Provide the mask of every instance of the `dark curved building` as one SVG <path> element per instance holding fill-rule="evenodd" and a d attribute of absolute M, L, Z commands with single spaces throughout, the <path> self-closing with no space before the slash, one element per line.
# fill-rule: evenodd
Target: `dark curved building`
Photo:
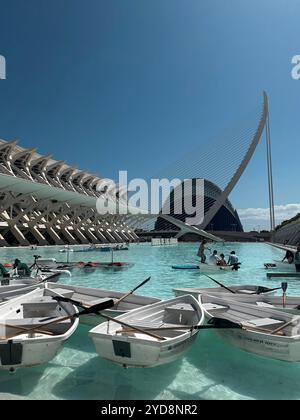
<path fill-rule="evenodd" d="M 220 208 L 210 222 L 204 228 L 204 230 L 225 231 L 232 231 L 243 232 L 243 228 L 237 212 L 232 205 L 230 201 L 227 198 L 225 202 Z M 204 210 L 206 214 L 218 197 L 222 194 L 222 190 L 212 182 L 204 179 Z M 177 231 L 179 228 L 159 216 L 155 224 L 155 230 L 163 230 L 161 231 L 173 230 Z M 193 215 L 188 215 L 184 213 L 179 215 L 174 213 L 174 191 L 172 191 L 170 195 L 170 216 L 185 222 L 186 218 L 193 217 Z M 192 190 L 192 203 L 194 207 L 196 203 L 196 197 L 195 193 L 196 189 L 196 179 L 193 179 Z"/>

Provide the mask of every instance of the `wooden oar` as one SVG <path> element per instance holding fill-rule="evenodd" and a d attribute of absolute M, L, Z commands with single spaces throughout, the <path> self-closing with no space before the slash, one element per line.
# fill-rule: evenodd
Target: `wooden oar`
<path fill-rule="evenodd" d="M 127 297 L 133 293 L 139 288 L 148 282 L 151 278 L 151 276 L 149 277 L 137 286 L 123 296 L 119 299 L 116 302 L 114 306 L 116 309 L 118 305 L 121 301 L 122 301 Z"/>
<path fill-rule="evenodd" d="M 282 287 L 279 287 L 270 289 L 266 287 L 260 286 L 258 286 L 257 291 L 252 293 L 254 296 L 254 294 L 259 295 L 263 293 L 266 293 L 282 289 Z"/>
<path fill-rule="evenodd" d="M 70 303 L 81 308 L 86 309 L 90 308 L 91 306 L 92 305 L 87 305 L 83 302 L 81 301 L 73 300 L 73 299 L 62 296 L 52 296 L 53 299 L 59 302 L 63 302 Z M 111 300 L 109 297 L 108 300 Z"/>
<path fill-rule="evenodd" d="M 219 318 L 215 317 L 210 319 L 206 325 L 192 325 L 188 326 L 184 325 L 178 325 L 167 327 L 153 327 L 155 328 L 148 327 L 144 330 L 148 332 L 151 331 L 157 331 L 180 330 L 185 330 L 185 329 L 189 330 L 212 329 L 242 329 L 242 325 L 228 320 L 224 318 Z M 129 326 L 131 328 L 116 331 L 116 333 L 129 332 L 133 331 L 136 327 Z"/>
<path fill-rule="evenodd" d="M 102 310 L 106 309 L 113 306 L 114 304 L 113 300 L 109 300 L 109 301 L 94 305 L 78 313 L 74 313 L 74 314 L 59 318 L 56 318 L 52 321 L 41 324 L 42 328 L 68 320 L 77 317 L 91 313 L 97 313 Z M 34 332 L 35 332 L 41 327 L 32 327 L 34 328 L 24 329 L 22 328 L 23 331 L 20 331 L 17 333 L 7 337 L 1 337 L 0 340 L 9 340 L 17 336 L 25 333 L 28 334 Z M 53 317 L 49 318 L 47 319 L 53 319 L 51 318 Z"/>
<path fill-rule="evenodd" d="M 28 329 L 28 328 L 20 326 L 8 324 L 0 324 L 0 327 L 7 328 L 16 329 L 25 333 L 27 333 Z M 47 335 L 53 335 L 53 333 L 49 331 L 45 331 L 40 329 L 35 331 L 38 333 L 39 333 Z"/>
<path fill-rule="evenodd" d="M 159 336 L 155 334 L 153 334 L 146 329 L 145 329 L 138 327 L 133 326 L 125 322 L 119 320 L 119 319 L 108 316 L 105 314 L 100 313 L 100 315 L 109 321 L 115 322 L 119 324 L 132 330 L 133 331 L 137 331 L 143 334 L 149 335 L 150 336 L 159 340 L 166 340 L 166 338 L 164 337 Z"/>
<path fill-rule="evenodd" d="M 180 330 L 187 329 L 192 331 L 194 329 L 200 330 L 203 329 L 240 329 L 246 331 L 254 331 L 261 332 L 272 333 L 272 330 L 247 325 L 247 326 L 237 323 L 221 318 L 211 318 L 207 325 L 192 325 L 190 326 L 180 325 L 169 327 L 160 327 L 162 328 L 157 327 L 153 328 L 147 327 L 146 331 L 155 331 Z M 116 331 L 116 333 L 126 333 L 134 331 L 131 327 L 130 329 L 125 329 Z M 216 325 L 212 322 L 209 326 L 211 320 L 217 320 Z"/>
<path fill-rule="evenodd" d="M 68 298 L 61 296 L 56 296 L 52 298 L 58 301 L 72 303 L 73 305 L 78 306 L 83 308 L 87 308 L 90 306 L 88 306 L 83 302 L 74 300 L 70 298 Z M 152 278 L 150 277 L 149 277 L 141 283 L 129 292 L 124 295 L 115 302 L 114 307 L 115 308 L 116 308 L 118 304 L 135 291 L 146 283 Z"/>
<path fill-rule="evenodd" d="M 165 340 L 165 338 L 154 334 L 149 333 L 145 330 L 141 328 L 137 327 L 132 327 L 132 326 L 117 319 L 109 316 L 100 312 L 99 311 L 98 315 L 108 320 L 108 321 L 112 321 L 118 323 L 123 326 L 132 328 L 134 330 L 138 331 L 142 333 L 150 336 L 157 339 L 161 340 Z M 80 302 L 73 301 L 72 299 L 64 297 L 57 297 L 59 296 L 55 297 L 55 300 L 66 302 L 74 303 L 76 306 L 80 306 L 79 304 Z"/>
<path fill-rule="evenodd" d="M 209 275 L 205 274 L 202 275 L 204 275 L 220 286 L 223 288 L 224 288 L 230 292 L 230 293 L 235 294 L 236 292 L 229 288 L 224 285 L 211 277 Z"/>
<path fill-rule="evenodd" d="M 273 330 L 271 334 L 273 335 L 279 332 L 283 329 L 292 324 L 296 321 L 299 321 L 300 320 L 300 316 L 296 317 L 286 323 L 274 330 Z"/>

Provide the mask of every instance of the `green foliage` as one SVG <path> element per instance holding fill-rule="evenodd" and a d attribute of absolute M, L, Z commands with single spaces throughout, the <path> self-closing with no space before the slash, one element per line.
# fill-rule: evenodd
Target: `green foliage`
<path fill-rule="evenodd" d="M 298 220 L 299 218 L 300 220 L 300 213 L 297 213 L 297 215 L 290 219 L 284 221 L 279 225 L 275 227 L 275 229 L 276 231 L 285 226 L 293 222 Z"/>

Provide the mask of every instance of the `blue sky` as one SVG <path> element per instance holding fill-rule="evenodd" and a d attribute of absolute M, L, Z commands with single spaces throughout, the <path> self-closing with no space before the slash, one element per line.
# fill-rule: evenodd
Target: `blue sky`
<path fill-rule="evenodd" d="M 300 203 L 298 185 L 300 118 L 300 81 L 291 79 L 292 56 L 300 53 L 300 3 L 296 0 L 243 0 L 87 0 L 0 0 L 0 54 L 5 56 L 7 64 L 7 80 L 0 80 L 0 137 L 4 139 L 18 138 L 24 147 L 38 147 L 39 151 L 102 176 L 116 178 L 119 169 L 128 169 L 130 177 L 148 177 L 156 173 L 189 150 L 206 142 L 260 103 L 262 90 L 269 93 L 275 191 L 275 203 L 280 206 L 282 219 L 289 214 L 286 205 Z M 230 198 L 238 209 L 267 208 L 268 200 L 264 143 L 261 142 L 252 161 Z M 268 226 L 264 210 L 259 213 L 263 219 L 245 219 L 245 227 Z"/>

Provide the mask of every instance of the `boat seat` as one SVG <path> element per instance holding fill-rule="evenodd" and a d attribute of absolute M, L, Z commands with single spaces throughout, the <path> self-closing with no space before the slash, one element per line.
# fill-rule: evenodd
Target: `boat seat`
<path fill-rule="evenodd" d="M 41 330 L 52 332 L 56 334 L 60 334 L 64 332 L 69 328 L 70 324 L 70 320 L 65 320 L 59 323 L 54 324 L 43 327 L 43 321 L 47 319 L 47 317 L 41 317 L 39 318 L 35 317 L 30 318 L 8 319 L 5 319 L 6 335 L 10 335 L 16 332 L 20 332 L 14 328 L 10 328 L 10 326 L 26 328 L 30 329 L 35 328 Z M 51 321 L 47 320 L 46 323 Z"/>
<path fill-rule="evenodd" d="M 72 290 L 61 288 L 56 288 L 52 290 L 54 291 L 54 292 L 59 294 L 67 298 L 72 298 L 72 297 L 74 293 L 74 291 Z"/>
<path fill-rule="evenodd" d="M 176 324 L 189 325 L 193 323 L 193 319 L 195 316 L 196 312 L 192 305 L 188 303 L 178 303 L 165 307 L 163 322 L 166 323 Z"/>
<path fill-rule="evenodd" d="M 236 293 L 249 294 L 251 295 L 256 294 L 255 290 L 243 289 L 240 289 L 236 290 Z"/>
<path fill-rule="evenodd" d="M 182 311 L 186 311 L 191 312 L 189 311 L 195 312 L 195 310 L 191 304 L 187 303 L 176 303 L 178 304 L 174 304 L 165 308 L 165 310 L 169 311 L 178 310 Z"/>
<path fill-rule="evenodd" d="M 274 305 L 270 304 L 266 302 L 263 302 L 259 301 L 255 303 L 257 304 L 256 305 L 260 307 L 274 308 Z"/>
<path fill-rule="evenodd" d="M 153 328 L 159 328 L 162 326 L 162 322 L 161 321 L 157 321 L 145 320 L 141 319 L 143 320 L 137 320 L 129 321 L 128 324 L 129 325 L 133 327 L 144 328 L 148 328 L 146 329 Z M 129 327 L 122 327 L 125 329 Z"/>
<path fill-rule="evenodd" d="M 40 317 L 47 316 L 51 315 L 51 312 L 55 310 L 57 308 L 58 304 L 57 302 L 51 299 L 51 301 L 41 301 L 35 302 L 33 301 L 21 304 L 23 307 L 23 314 L 24 318 L 33 317 L 31 316 L 37 315 Z"/>
<path fill-rule="evenodd" d="M 244 322 L 243 321 L 243 325 L 254 326 L 260 327 L 261 326 L 268 326 L 278 324 L 283 324 L 284 322 L 284 321 L 276 319 L 270 318 L 256 318 L 258 319 L 248 320 Z"/>
<path fill-rule="evenodd" d="M 229 307 L 220 305 L 213 303 L 206 303 L 202 304 L 202 307 L 206 310 L 208 311 L 213 310 L 220 310 L 229 309 L 227 308 Z"/>

